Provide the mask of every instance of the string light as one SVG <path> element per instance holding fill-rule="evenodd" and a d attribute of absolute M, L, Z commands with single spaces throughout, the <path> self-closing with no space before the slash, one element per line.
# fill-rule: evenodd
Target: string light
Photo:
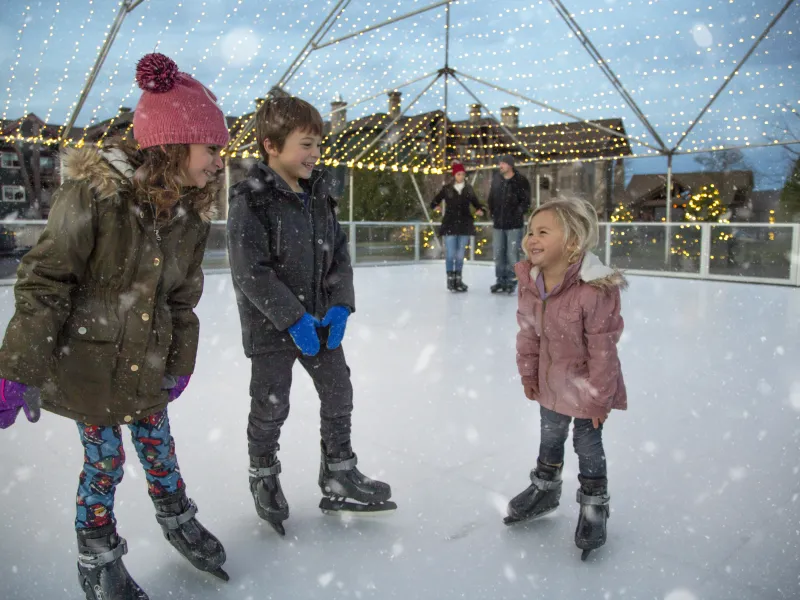
<path fill-rule="evenodd" d="M 22 24 L 20 28 L 17 32 L 17 40 L 18 44 L 14 63 L 11 68 L 8 82 L 8 86 L 6 90 L 8 94 L 3 111 L 2 119 L 6 120 L 12 96 L 13 85 L 16 77 L 16 71 L 20 61 L 22 54 L 23 37 L 29 21 L 28 14 L 30 11 L 30 6 L 26 6 L 22 14 Z"/>

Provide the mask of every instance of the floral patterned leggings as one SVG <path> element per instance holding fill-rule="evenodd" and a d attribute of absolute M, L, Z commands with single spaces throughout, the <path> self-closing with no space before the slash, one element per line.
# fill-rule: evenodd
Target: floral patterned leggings
<path fill-rule="evenodd" d="M 75 524 L 76 529 L 96 528 L 116 522 L 113 514 L 115 487 L 122 481 L 125 458 L 120 426 L 99 426 L 77 423 L 84 450 L 84 465 L 80 477 L 77 498 L 77 514 Z M 184 488 L 175 453 L 174 441 L 170 433 L 169 421 L 166 408 L 159 412 L 129 424 L 133 442 L 146 474 L 149 495 L 153 498 L 161 498 Z"/>

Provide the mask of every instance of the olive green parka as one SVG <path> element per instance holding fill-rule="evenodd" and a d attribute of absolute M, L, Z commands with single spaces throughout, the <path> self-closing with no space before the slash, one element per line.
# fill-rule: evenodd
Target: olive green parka
<path fill-rule="evenodd" d="M 102 425 L 129 423 L 165 408 L 169 394 L 161 388 L 164 375 L 189 375 L 194 371 L 200 324 L 194 312 L 203 290 L 202 261 L 214 208 L 197 209 L 188 198 L 177 206 L 169 223 L 160 222 L 156 232 L 153 206 L 137 202 L 130 179 L 134 171 L 121 149 L 104 152 L 91 148 L 66 150 L 62 165 L 63 183 L 55 194 L 47 225 L 36 245 L 22 258 L 15 287 L 16 311 L 7 327 L 0 354 L 0 377 L 41 388 L 44 409 L 87 424 Z"/>

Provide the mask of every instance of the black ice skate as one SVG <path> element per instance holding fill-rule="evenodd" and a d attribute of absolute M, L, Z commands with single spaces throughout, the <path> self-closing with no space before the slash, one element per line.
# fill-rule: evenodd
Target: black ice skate
<path fill-rule="evenodd" d="M 516 291 L 517 282 L 514 280 L 510 280 L 512 281 L 507 281 L 504 285 L 502 291 L 510 295 L 515 293 Z"/>
<path fill-rule="evenodd" d="M 249 483 L 256 510 L 260 518 L 266 520 L 274 530 L 284 537 L 285 530 L 282 524 L 289 516 L 289 508 L 288 503 L 283 493 L 278 475 L 281 473 L 281 464 L 274 455 L 266 457 L 250 457 Z"/>
<path fill-rule="evenodd" d="M 156 519 L 161 527 L 165 537 L 176 550 L 186 558 L 194 567 L 217 577 L 225 581 L 229 581 L 229 576 L 221 567 L 227 558 L 223 547 L 217 538 L 210 533 L 195 517 L 198 511 L 197 507 L 192 500 L 187 498 L 185 490 L 181 490 L 164 498 L 153 500 L 156 510 Z"/>
<path fill-rule="evenodd" d="M 365 476 L 356 468 L 357 457 L 349 448 L 344 452 L 340 453 L 346 457 L 326 456 L 323 448 L 318 482 L 324 496 L 320 502 L 320 508 L 324 514 L 351 513 L 361 515 L 380 513 L 396 510 L 397 505 L 388 499 L 392 496 L 389 484 L 373 480 Z"/>
<path fill-rule="evenodd" d="M 498 280 L 496 283 L 491 286 L 490 287 L 490 291 L 492 294 L 499 293 L 505 291 L 505 286 L 506 284 L 502 281 Z"/>
<path fill-rule="evenodd" d="M 456 291 L 455 284 L 456 279 L 456 275 L 455 272 L 447 272 L 447 287 L 448 291 Z"/>
<path fill-rule="evenodd" d="M 113 523 L 99 528 L 83 529 L 77 532 L 79 553 L 78 558 L 79 581 L 85 593 L 87 600 L 149 600 L 148 596 L 130 576 L 122 560 L 122 556 L 127 553 L 127 545 L 125 540 L 117 535 Z"/>
<path fill-rule="evenodd" d="M 606 541 L 606 522 L 610 514 L 609 504 L 610 498 L 607 492 L 607 478 L 591 479 L 578 476 L 582 486 L 577 490 L 577 501 L 580 505 L 579 518 L 575 534 L 575 545 L 582 550 L 581 560 L 586 560 L 591 551 L 604 545 Z"/>
<path fill-rule="evenodd" d="M 463 282 L 462 277 L 462 271 L 456 271 L 455 276 L 454 291 L 459 292 L 468 292 L 468 286 Z"/>
<path fill-rule="evenodd" d="M 511 500 L 507 509 L 508 516 L 504 518 L 504 524 L 509 525 L 541 517 L 552 512 L 558 507 L 562 485 L 561 477 L 562 467 L 554 467 L 543 463 L 537 460 L 537 467 L 530 472 L 531 485 Z"/>

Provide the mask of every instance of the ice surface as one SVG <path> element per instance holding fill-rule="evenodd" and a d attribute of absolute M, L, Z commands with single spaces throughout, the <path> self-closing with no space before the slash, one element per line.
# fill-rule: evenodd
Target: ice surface
<path fill-rule="evenodd" d="M 800 291 L 791 288 L 636 277 L 622 299 L 627 330 L 620 351 L 629 394 L 629 411 L 612 413 L 605 430 L 612 512 L 607 545 L 582 564 L 572 539 L 579 509 L 574 500 L 577 464 L 569 442 L 561 508 L 540 521 L 510 529 L 501 523 L 507 499 L 525 487 L 538 450 L 538 410 L 523 395 L 514 360 L 516 298 L 488 294 L 494 269 L 475 266 L 464 271 L 469 294 L 448 294 L 442 264 L 356 269 L 357 311 L 351 320 L 344 343 L 355 387 L 354 444 L 363 472 L 391 483 L 399 511 L 388 517 L 344 520 L 320 514 L 317 484 L 319 408 L 310 378 L 297 366 L 290 415 L 282 436 L 283 486 L 292 511 L 283 540 L 256 516 L 248 490 L 246 428 L 250 368 L 240 346 L 238 316 L 228 275 L 209 275 L 199 312 L 203 329 L 197 371 L 186 393 L 170 409 L 181 469 L 201 519 L 225 544 L 231 581 L 226 584 L 196 571 L 165 542 L 157 525 L 133 447 L 126 438 L 128 467 L 116 497 L 119 531 L 129 540 L 128 569 L 152 598 L 191 599 L 428 599 L 609 598 L 686 600 L 799 598 L 800 594 L 799 472 L 800 464 Z M 82 454 L 74 423 L 46 412 L 37 425 L 20 418 L 15 426 L 0 433 L 0 599 L 82 598 L 75 571 L 74 500 Z M 0 322 L 6 323 L 14 306 L 11 287 L 0 289 Z"/>

